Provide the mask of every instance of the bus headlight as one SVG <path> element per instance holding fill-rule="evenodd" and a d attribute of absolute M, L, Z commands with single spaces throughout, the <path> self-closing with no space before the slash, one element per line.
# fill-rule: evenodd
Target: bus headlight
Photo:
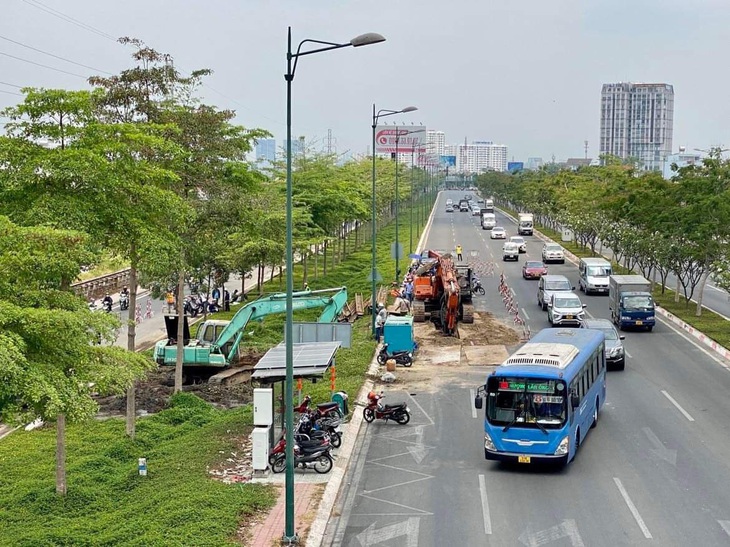
<path fill-rule="evenodd" d="M 555 452 L 554 455 L 559 456 L 568 454 L 569 448 L 570 438 L 571 437 L 567 436 L 563 438 Z"/>
<path fill-rule="evenodd" d="M 486 433 L 485 432 L 484 442 L 484 446 L 486 450 L 492 451 L 496 451 L 496 448 L 490 436 Z"/>

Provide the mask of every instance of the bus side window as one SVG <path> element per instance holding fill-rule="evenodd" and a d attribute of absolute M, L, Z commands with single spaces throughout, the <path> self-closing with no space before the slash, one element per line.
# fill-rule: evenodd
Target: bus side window
<path fill-rule="evenodd" d="M 594 382 L 596 377 L 595 368 L 592 362 L 589 362 L 588 365 L 588 369 L 587 369 L 589 374 L 590 384 L 592 386 Z"/>

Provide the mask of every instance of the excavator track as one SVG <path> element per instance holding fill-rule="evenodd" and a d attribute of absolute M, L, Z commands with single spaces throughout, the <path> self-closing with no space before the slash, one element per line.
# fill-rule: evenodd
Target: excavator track
<path fill-rule="evenodd" d="M 411 310 L 413 317 L 414 322 L 418 323 L 422 323 L 426 321 L 425 310 L 425 303 L 422 301 L 414 300 L 411 306 Z"/>

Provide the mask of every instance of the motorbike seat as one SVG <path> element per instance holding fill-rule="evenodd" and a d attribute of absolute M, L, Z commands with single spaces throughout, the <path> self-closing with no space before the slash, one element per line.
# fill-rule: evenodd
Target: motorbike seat
<path fill-rule="evenodd" d="M 323 411 L 327 411 L 332 410 L 338 407 L 339 403 L 335 401 L 330 401 L 332 402 L 321 403 L 317 404 L 317 406 L 318 410 Z"/>
<path fill-rule="evenodd" d="M 405 403 L 399 403 L 395 404 L 387 404 L 386 403 L 385 408 L 388 409 L 405 408 Z"/>

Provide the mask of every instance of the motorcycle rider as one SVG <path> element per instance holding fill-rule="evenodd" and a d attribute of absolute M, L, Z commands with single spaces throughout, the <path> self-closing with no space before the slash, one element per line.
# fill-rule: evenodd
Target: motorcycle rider
<path fill-rule="evenodd" d="M 106 292 L 104 297 L 102 300 L 102 305 L 105 310 L 105 311 L 110 312 L 112 309 L 113 304 L 113 300 L 109 293 L 107 292 Z"/>
<path fill-rule="evenodd" d="M 130 297 L 130 293 L 128 288 L 125 284 L 120 292 L 120 308 L 123 310 L 128 309 Z"/>

